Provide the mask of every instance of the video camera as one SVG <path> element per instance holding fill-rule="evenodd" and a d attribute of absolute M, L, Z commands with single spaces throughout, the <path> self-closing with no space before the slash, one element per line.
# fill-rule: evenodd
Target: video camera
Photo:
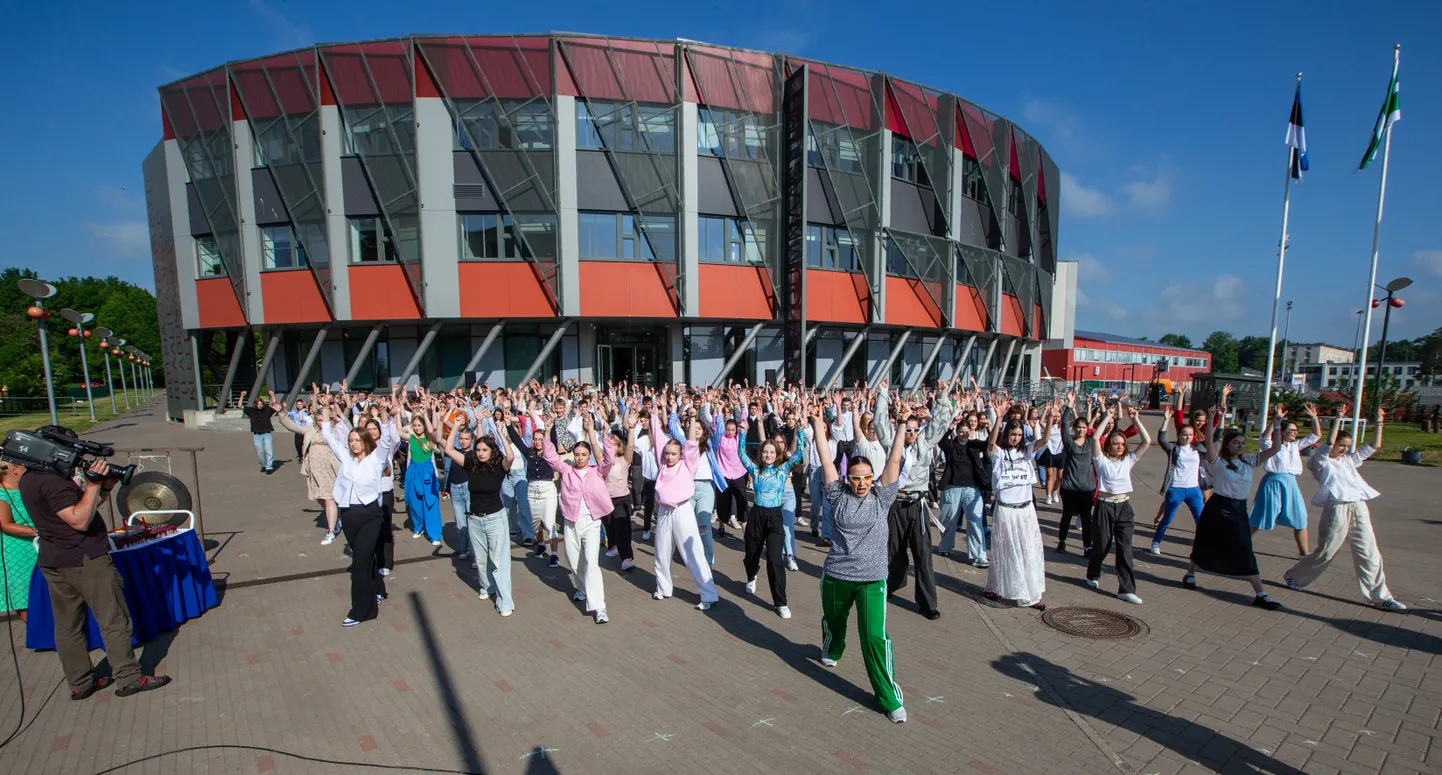
<path fill-rule="evenodd" d="M 34 470 L 48 471 L 71 479 L 79 468 L 88 480 L 99 481 L 87 470 L 93 459 L 110 457 L 115 454 L 112 446 L 79 438 L 67 429 L 48 426 L 33 431 L 17 430 L 8 431 L 0 448 L 0 460 Z M 136 471 L 136 465 L 110 466 L 107 479 L 117 479 L 122 484 L 128 484 Z"/>

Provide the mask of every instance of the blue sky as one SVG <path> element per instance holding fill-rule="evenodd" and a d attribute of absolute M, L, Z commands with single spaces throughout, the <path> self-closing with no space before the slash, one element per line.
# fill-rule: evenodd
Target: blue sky
<path fill-rule="evenodd" d="M 570 2 L 503 4 L 288 0 L 122 4 L 87 1 L 12 5 L 3 33 L 10 64 L 0 76 L 11 111 L 0 125 L 8 185 L 0 187 L 0 228 L 10 238 L 5 262 L 33 268 L 45 275 L 112 274 L 152 287 L 140 163 L 161 135 L 156 86 L 221 63 L 313 43 L 431 32 L 536 32 L 554 29 L 664 38 L 683 37 L 785 52 L 879 70 L 960 94 L 1020 123 L 1045 144 L 1064 173 L 1060 253 L 1081 261 L 1079 327 L 1152 338 L 1173 330 L 1199 339 L 1213 329 L 1265 336 L 1270 313 L 1286 153 L 1283 141 L 1296 71 L 1302 71 L 1311 171 L 1293 194 L 1285 299 L 1295 300 L 1291 338 L 1351 345 L 1366 283 L 1379 165 L 1353 175 L 1384 94 L 1393 43 L 1402 43 L 1403 117 L 1394 139 L 1378 280 L 1412 276 L 1406 307 L 1393 315 L 1393 335 L 1411 337 L 1442 327 L 1442 234 L 1436 229 L 1442 161 L 1434 146 L 1442 134 L 1442 4 L 1425 0 L 1379 4 L 1385 11 L 1337 2 L 1089 3 L 889 4 L 808 0 Z"/>

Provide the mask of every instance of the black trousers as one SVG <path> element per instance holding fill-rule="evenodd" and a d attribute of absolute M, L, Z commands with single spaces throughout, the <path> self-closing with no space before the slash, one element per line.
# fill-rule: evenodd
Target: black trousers
<path fill-rule="evenodd" d="M 773 603 L 778 607 L 787 605 L 787 587 L 786 570 L 783 561 L 784 537 L 781 509 L 777 507 L 765 507 L 755 506 L 752 510 L 744 531 L 744 566 L 748 580 L 755 578 L 759 571 L 763 550 L 766 556 L 767 578 Z"/>
<path fill-rule="evenodd" d="M 297 461 L 302 458 L 303 448 L 303 442 L 304 438 L 302 434 L 293 434 L 293 438 Z"/>
<path fill-rule="evenodd" d="M 890 561 L 887 582 L 888 595 L 904 588 L 907 582 L 909 563 L 907 554 L 908 550 L 915 564 L 917 581 L 915 599 L 921 613 L 925 615 L 937 611 L 937 597 L 932 562 L 932 548 L 929 525 L 924 513 L 925 508 L 923 500 L 919 499 L 909 502 L 895 501 L 889 513 L 889 549 Z"/>
<path fill-rule="evenodd" d="M 723 526 L 720 530 L 724 530 L 724 523 L 733 516 L 733 509 L 737 520 L 743 523 L 747 521 L 747 504 L 745 492 L 746 476 L 733 479 L 726 479 L 727 485 L 726 489 L 718 492 L 716 500 L 716 513 Z"/>
<path fill-rule="evenodd" d="M 386 595 L 384 580 L 380 574 L 377 562 L 379 558 L 378 545 L 384 521 L 380 503 L 340 508 L 339 515 L 344 534 L 353 551 L 352 562 L 350 569 L 351 589 L 351 604 L 348 617 L 357 621 L 365 621 L 376 618 L 378 612 L 377 595 Z"/>
<path fill-rule="evenodd" d="M 1102 500 L 1096 503 L 1094 541 L 1088 564 L 1087 579 L 1096 580 L 1100 578 L 1104 561 L 1115 545 L 1115 562 L 1120 594 L 1132 593 L 1136 590 L 1133 560 L 1132 538 L 1135 524 L 1133 509 L 1130 501 L 1112 502 Z"/>
<path fill-rule="evenodd" d="M 643 519 L 643 531 L 648 532 L 652 530 L 656 504 L 656 480 L 644 480 L 641 490 L 642 495 Z"/>
<path fill-rule="evenodd" d="M 625 560 L 629 559 L 634 560 L 632 542 L 632 498 L 629 494 L 623 497 L 612 498 L 613 510 L 607 517 L 603 518 L 607 541 L 607 549 L 616 548 L 620 559 Z"/>
<path fill-rule="evenodd" d="M 1084 547 L 1092 547 L 1092 531 L 1093 509 L 1096 490 L 1073 490 L 1062 488 L 1060 492 L 1062 507 L 1062 514 L 1058 529 L 1058 545 L 1064 545 L 1069 535 L 1073 517 L 1079 517 L 1081 523 L 1082 543 Z"/>
<path fill-rule="evenodd" d="M 842 462 L 843 458 L 853 458 L 857 456 L 857 447 L 854 441 L 837 441 L 837 451 L 835 460 L 833 462 L 838 471 L 842 471 Z"/>
<path fill-rule="evenodd" d="M 382 521 L 377 547 L 379 567 L 383 568 L 388 571 L 393 569 L 394 561 L 394 490 L 382 492 L 380 502 Z M 347 541 L 352 547 L 352 552 L 357 551 L 347 535 Z"/>

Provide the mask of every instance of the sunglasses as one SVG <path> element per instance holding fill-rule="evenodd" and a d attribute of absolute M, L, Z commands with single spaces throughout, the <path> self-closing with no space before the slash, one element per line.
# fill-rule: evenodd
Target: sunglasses
<path fill-rule="evenodd" d="M 868 474 L 866 475 L 848 475 L 847 478 L 850 483 L 855 484 L 861 484 L 870 483 L 874 475 Z"/>
<path fill-rule="evenodd" d="M 913 435 L 919 433 L 920 429 L 918 428 L 906 428 L 905 433 L 909 435 Z"/>

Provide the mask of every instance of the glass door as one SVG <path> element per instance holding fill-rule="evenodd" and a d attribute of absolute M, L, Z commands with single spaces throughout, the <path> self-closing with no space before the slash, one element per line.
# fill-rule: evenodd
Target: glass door
<path fill-rule="evenodd" d="M 612 347 L 609 345 L 602 344 L 597 346 L 597 355 L 596 359 L 597 371 L 597 385 L 605 385 L 615 379 L 612 367 Z"/>

